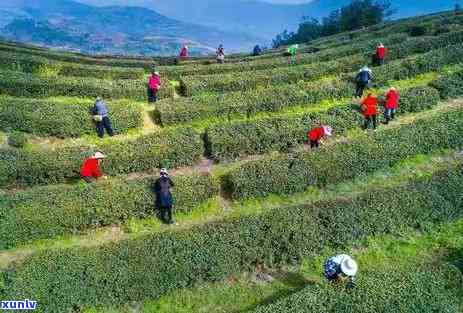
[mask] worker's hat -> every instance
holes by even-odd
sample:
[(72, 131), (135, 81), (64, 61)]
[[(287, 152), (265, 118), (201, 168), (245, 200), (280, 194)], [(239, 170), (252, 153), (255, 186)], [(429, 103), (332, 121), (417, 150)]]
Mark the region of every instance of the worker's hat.
[(160, 75), (158, 71), (154, 71), (154, 74), (158, 76)]
[(328, 126), (323, 126), (323, 128), (325, 135), (330, 136), (332, 136), (332, 127)]
[(396, 91), (396, 88), (394, 87), (390, 87), (389, 90), (394, 91)]
[(92, 158), (95, 159), (103, 159), (107, 157), (103, 154), (104, 153), (99, 152), (96, 152), (93, 156)]
[(160, 173), (162, 175), (168, 175), (168, 172), (166, 168), (161, 168)]
[(344, 258), (341, 263), (341, 270), (345, 275), (350, 276), (355, 276), (358, 270), (358, 266), (356, 262), (350, 257), (348, 256)]

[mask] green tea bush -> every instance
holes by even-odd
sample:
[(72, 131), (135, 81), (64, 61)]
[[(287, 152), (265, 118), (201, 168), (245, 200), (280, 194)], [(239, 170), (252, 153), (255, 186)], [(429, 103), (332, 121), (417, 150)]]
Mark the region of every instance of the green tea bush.
[[(146, 100), (147, 96), (147, 82), (142, 80), (106, 80), (91, 78), (53, 77), (40, 77), (30, 74), (11, 71), (0, 71), (0, 93), (21, 97), (40, 97), (63, 96), (88, 97), (95, 97), (100, 96), (111, 99), (124, 98), (129, 98), (137, 100)], [(164, 83), (158, 95), (161, 98), (171, 97), (173, 94), (173, 88), (169, 83)]]
[(440, 78), (432, 82), (432, 86), (436, 88), (439, 92), (441, 97), (444, 99), (457, 98), (463, 96), (463, 70), (458, 70), (458, 71), (442, 75)]
[(14, 131), (10, 133), (8, 137), (8, 144), (13, 147), (19, 148), (23, 148), (26, 144), (27, 143), (27, 139), (26, 135), (22, 132), (18, 131)]
[[(145, 218), (155, 214), (154, 195), (151, 188), (154, 183), (155, 178), (127, 181), (116, 179), (101, 182), (94, 184), (58, 185), (32, 188), (28, 190), (11, 195), (5, 196), (3, 200), (8, 204), (0, 208), (0, 214), (2, 218), (2, 227), (0, 231), (0, 249), (6, 249), (36, 239), (52, 238), (59, 235), (79, 232), (90, 228), (122, 223), (131, 218)], [(173, 189), (174, 205), (175, 212), (184, 212), (189, 211), (216, 195), (217, 189), (210, 176), (194, 174), (187, 176), (179, 176), (171, 177), (175, 185)]]
[[(159, 123), (166, 125), (200, 119), (213, 118), (228, 119), (236, 117), (249, 117), (258, 112), (275, 112), (287, 107), (299, 105), (312, 106), (323, 100), (333, 100), (351, 96), (354, 90), (353, 79), (357, 73), (342, 74), (337, 77), (308, 83), (301, 82), (297, 84), (265, 88), (256, 88), (256, 90), (219, 95), (215, 94), (204, 94), (190, 98), (162, 100), (156, 108), (156, 117)], [(459, 44), (436, 50), (420, 55), (416, 55), (400, 60), (395, 61), (374, 70), (374, 76), (373, 87), (380, 87), (387, 86), (390, 81), (405, 79), (429, 72), (440, 70), (446, 65), (459, 63), (463, 50), (463, 45)]]
[(424, 153), (438, 149), (459, 148), (463, 147), (463, 139), (461, 135), (463, 131), (463, 112), (459, 109), (454, 109), (447, 112), (438, 114), (434, 116), (417, 119), (413, 124), (396, 127), (372, 134), (368, 133), (348, 141), (326, 146), (308, 153), (302, 152), (287, 156), (270, 157), (248, 162), (231, 170), (225, 178), (226, 185), (235, 199), (265, 196), (272, 193), (283, 194), (289, 194), (302, 191), (311, 186), (324, 186), (346, 180), (393, 164), (412, 155)]
[(111, 305), (157, 298), (177, 288), (183, 288), (205, 281), (216, 281), (263, 263), (271, 266), (279, 264), (296, 263), (305, 258), (317, 255), (325, 247), (334, 247), (370, 236), (386, 233), (399, 233), (409, 227), (420, 229), (430, 224), (452, 221), (463, 216), (461, 190), (463, 186), (463, 175), (462, 166), (448, 168), (432, 176), (423, 177), (406, 185), (368, 190), (352, 198), (333, 199), (302, 206), (272, 209), (258, 216), (249, 215), (181, 230), (141, 235), (135, 238), (93, 246), (43, 250), (25, 256), (0, 272), (3, 282), (2, 299), (36, 299), (42, 312), (78, 310), (87, 305)]
[(4, 42), (0, 42), (0, 51), (26, 55), (22, 58), (31, 58), (36, 56), (45, 58), (49, 60), (89, 65), (95, 65), (115, 67), (143, 68), (148, 69), (152, 68), (153, 64), (154, 64), (153, 59), (143, 58), (136, 58), (124, 57), (118, 58), (114, 56), (92, 56), (67, 52), (62, 52), (45, 49), (36, 49), (36, 47), (30, 46), (23, 46), (19, 44), (9, 44)]
[[(325, 75), (338, 74), (353, 71), (359, 69), (363, 65), (370, 62), (369, 57), (374, 49), (372, 44), (370, 49), (359, 54), (345, 56), (346, 54), (340, 55), (338, 59), (320, 63), (316, 63), (302, 66), (282, 67), (274, 69), (249, 72), (198, 76), (181, 79), (182, 88), (184, 96), (191, 96), (206, 91), (214, 91), (221, 92), (251, 90), (259, 86), (278, 85), (284, 83), (292, 83), (301, 80), (311, 80), (319, 78)], [(436, 37), (419, 38), (412, 40), (406, 40), (399, 43), (389, 46), (391, 52), (388, 57), (388, 60), (393, 60), (408, 57), (414, 54), (427, 52), (449, 46), (460, 44), (463, 39), (463, 31), (460, 31)]]
[(419, 261), (406, 266), (389, 265), (385, 268), (377, 267), (372, 269), (360, 267), (361, 275), (356, 288), (351, 290), (346, 290), (344, 284), (331, 284), (327, 282), (312, 284), (302, 290), (268, 305), (263, 305), (252, 311), (252, 313), (299, 313), (306, 312), (345, 313), (356, 312), (369, 313), (390, 312), (399, 313), (420, 312), (424, 313), (441, 312), (456, 313), (461, 312), (463, 293), (462, 274), (455, 267), (448, 264), (435, 264), (429, 261), (425, 262)]
[(0, 186), (6, 186), (12, 184), (32, 185), (43, 184), (51, 184), (63, 182), (70, 178), (77, 177), (84, 158), (89, 156), (95, 151), (103, 151), (107, 156), (102, 165), (103, 172), (110, 175), (123, 174), (146, 171), (161, 167), (167, 167), (171, 168), (195, 163), (203, 154), (203, 145), (200, 139), (200, 134), (191, 128), (184, 128), (180, 129), (169, 129), (131, 139), (111, 140), (94, 145), (71, 145), (60, 147), (54, 149), (38, 147), (34, 149), (22, 150), (6, 148), (0, 149), (0, 169), (5, 175), (0, 176)]
[[(95, 133), (95, 125), (92, 119), (91, 110), (93, 106), (93, 102), (77, 98), (64, 100), (19, 98), (3, 97), (0, 100), (0, 129), (4, 130), (8, 129), (12, 129), (43, 136), (55, 136), (64, 138), (69, 137), (77, 137), (86, 134)], [(115, 133), (124, 133), (133, 128), (142, 126), (142, 111), (139, 105), (125, 101), (117, 101), (117, 102), (107, 104)]]
[[(233, 121), (209, 127), (206, 131), (206, 142), (208, 154), (216, 160), (229, 160), (241, 157), (245, 155), (260, 154), (272, 151), (280, 151), (287, 152), (292, 148), (307, 141), (307, 132), (318, 125), (323, 124), (332, 126), (336, 134), (342, 134), (347, 130), (358, 127), (363, 122), (363, 118), (357, 114), (345, 103), (340, 104), (326, 111), (290, 115), (289, 117), (272, 117), (256, 120)], [(413, 87), (401, 92), (401, 100), (399, 113), (422, 111), (436, 105), (440, 99), (438, 91), (430, 87)]]

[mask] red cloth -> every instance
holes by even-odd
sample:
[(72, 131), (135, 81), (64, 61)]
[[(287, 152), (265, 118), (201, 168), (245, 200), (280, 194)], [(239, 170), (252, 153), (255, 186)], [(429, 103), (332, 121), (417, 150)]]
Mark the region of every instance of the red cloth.
[(362, 112), (365, 117), (377, 115), (377, 107), (378, 101), (376, 97), (371, 95), (370, 95), (362, 101)]
[(93, 177), (97, 178), (101, 176), (101, 173), (99, 167), (98, 159), (90, 158), (89, 158), (84, 161), (80, 171), (80, 175), (83, 177)]
[(387, 53), (387, 49), (383, 46), (381, 47), (377, 47), (377, 49), (376, 53), (378, 58), (383, 59), (384, 59)]
[(185, 47), (184, 46), (181, 50), (180, 55), (180, 57), (185, 58), (189, 57), (188, 56), (188, 49)]
[(400, 98), (400, 94), (397, 91), (391, 90), (386, 94), (386, 98), (385, 107), (387, 109), (397, 109), (398, 107), (399, 102)]
[(150, 89), (155, 91), (159, 90), (161, 83), (161, 81), (160, 76), (156, 75), (152, 75), (149, 79), (149, 87)]
[(324, 128), (322, 127), (318, 127), (313, 129), (308, 132), (308, 136), (309, 140), (314, 141), (318, 141), (325, 136)]

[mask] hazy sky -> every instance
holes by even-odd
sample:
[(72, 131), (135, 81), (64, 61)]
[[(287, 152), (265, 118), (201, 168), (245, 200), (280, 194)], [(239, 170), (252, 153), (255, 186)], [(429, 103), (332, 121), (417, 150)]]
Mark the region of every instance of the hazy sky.
[(311, 0), (260, 0), (263, 1), (271, 3), (286, 4), (295, 4), (311, 2)]

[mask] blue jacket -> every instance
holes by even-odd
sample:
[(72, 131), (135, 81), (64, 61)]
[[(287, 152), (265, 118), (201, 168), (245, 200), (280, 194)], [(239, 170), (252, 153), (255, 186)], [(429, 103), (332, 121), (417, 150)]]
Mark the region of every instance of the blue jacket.
[(93, 112), (96, 115), (100, 115), (104, 117), (108, 115), (108, 109), (104, 101), (100, 100), (96, 101)]

